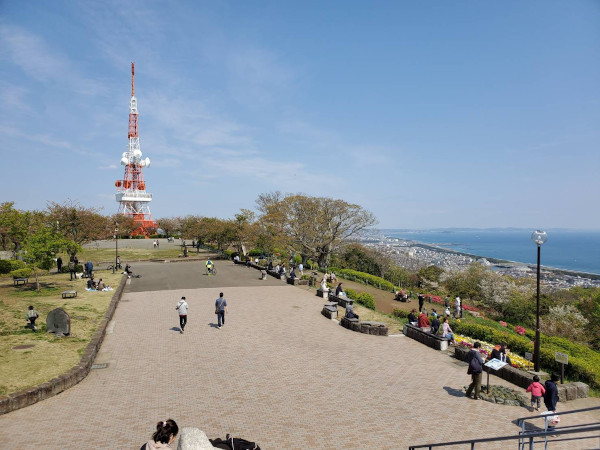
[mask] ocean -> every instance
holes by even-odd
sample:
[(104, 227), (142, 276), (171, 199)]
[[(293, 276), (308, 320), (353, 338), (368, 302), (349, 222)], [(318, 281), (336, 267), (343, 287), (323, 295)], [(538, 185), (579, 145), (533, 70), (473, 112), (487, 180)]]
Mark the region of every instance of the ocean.
[[(384, 235), (434, 245), (447, 249), (479, 256), (501, 259), (531, 264), (537, 264), (537, 253), (536, 246), (529, 237), (534, 230), (516, 229), (510, 229), (448, 229), (414, 230), (394, 229), (380, 230)], [(541, 249), (541, 265), (573, 271), (600, 274), (600, 231), (586, 231), (576, 230), (552, 229), (547, 231), (548, 239)]]

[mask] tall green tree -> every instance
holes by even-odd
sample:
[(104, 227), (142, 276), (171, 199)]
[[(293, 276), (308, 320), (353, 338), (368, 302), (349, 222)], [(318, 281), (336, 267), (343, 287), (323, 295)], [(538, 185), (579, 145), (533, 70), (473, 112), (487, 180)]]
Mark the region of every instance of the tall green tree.
[(23, 260), (33, 268), (35, 276), (37, 290), (40, 291), (40, 287), (38, 275), (38, 269), (49, 270), (53, 265), (57, 254), (61, 251), (67, 249), (71, 251), (82, 251), (79, 245), (53, 230), (51, 226), (45, 226), (28, 236), (23, 247)]

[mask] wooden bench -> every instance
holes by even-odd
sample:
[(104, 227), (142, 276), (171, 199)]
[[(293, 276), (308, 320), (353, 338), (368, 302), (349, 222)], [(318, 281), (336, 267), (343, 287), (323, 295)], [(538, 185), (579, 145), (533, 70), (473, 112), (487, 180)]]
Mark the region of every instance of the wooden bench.
[(23, 284), (24, 285), (28, 283), (28, 278), (16, 278), (13, 280), (14, 286), (19, 286), (17, 285)]
[(449, 343), (448, 339), (443, 337), (439, 335), (432, 334), (428, 329), (423, 329), (413, 325), (406, 323), (403, 328), (403, 334), (424, 344), (428, 346), (437, 350), (443, 351), (448, 349), (448, 345)]
[(71, 291), (63, 291), (62, 294), (62, 298), (64, 299), (69, 298), (73, 298), (77, 297), (77, 291), (73, 290), (69, 290)]

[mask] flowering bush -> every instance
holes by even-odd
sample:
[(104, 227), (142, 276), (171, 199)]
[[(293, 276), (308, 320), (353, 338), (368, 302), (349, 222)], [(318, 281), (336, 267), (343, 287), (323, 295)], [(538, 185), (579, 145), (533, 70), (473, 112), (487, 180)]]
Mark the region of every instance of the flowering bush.
[(477, 308), (464, 304), (463, 303), (462, 308), (465, 310), (470, 311), (474, 311), (478, 312), (479, 310)]
[(507, 327), (507, 323), (503, 321), (499, 321), (499, 324), (504, 327)]
[(525, 328), (524, 328), (521, 326), (515, 326), (514, 331), (520, 335), (524, 335), (526, 332)]

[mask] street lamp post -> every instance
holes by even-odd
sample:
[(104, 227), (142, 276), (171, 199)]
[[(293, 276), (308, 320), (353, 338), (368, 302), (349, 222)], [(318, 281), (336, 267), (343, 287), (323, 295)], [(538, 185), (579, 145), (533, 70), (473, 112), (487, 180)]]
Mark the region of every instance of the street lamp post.
[(115, 222), (115, 262), (113, 265), (113, 273), (115, 273), (115, 270), (117, 266), (118, 260), (118, 223)]
[(547, 235), (545, 231), (537, 230), (532, 233), (531, 238), (533, 242), (537, 245), (537, 283), (536, 306), (536, 328), (534, 348), (534, 371), (539, 373), (540, 369), (540, 261), (541, 247), (547, 240)]

